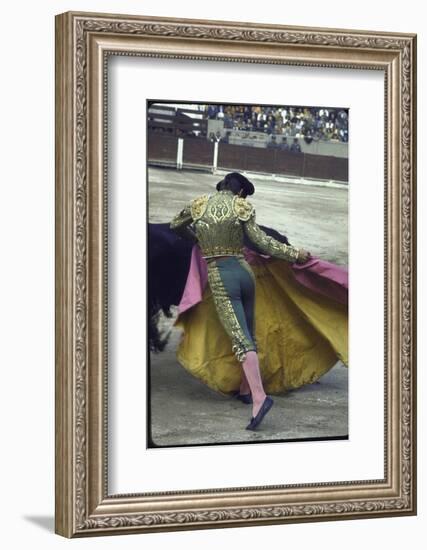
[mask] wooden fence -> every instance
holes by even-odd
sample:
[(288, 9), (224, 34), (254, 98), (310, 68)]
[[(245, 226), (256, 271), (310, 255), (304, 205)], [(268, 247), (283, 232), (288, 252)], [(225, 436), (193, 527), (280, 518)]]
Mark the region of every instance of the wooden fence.
[(266, 173), (303, 178), (348, 182), (348, 159), (344, 158), (304, 153), (297, 154), (269, 148), (257, 148), (230, 144), (219, 142), (215, 159), (215, 144), (207, 139), (191, 137), (183, 139), (182, 158), (178, 158), (178, 138), (161, 133), (149, 132), (148, 137), (148, 162), (152, 165), (162, 165), (211, 170), (215, 168), (219, 169)]

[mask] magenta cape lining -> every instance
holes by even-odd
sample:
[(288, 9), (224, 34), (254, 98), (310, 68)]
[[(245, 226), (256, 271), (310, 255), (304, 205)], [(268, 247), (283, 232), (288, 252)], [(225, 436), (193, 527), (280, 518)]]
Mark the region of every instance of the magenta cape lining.
[[(347, 304), (348, 298), (348, 270), (344, 267), (320, 259), (316, 257), (313, 257), (304, 264), (291, 264), (292, 272), (295, 278), (299, 283), (315, 292), (325, 296), (343, 304)], [(197, 244), (193, 246), (190, 265), (185, 287), (178, 308), (178, 313), (180, 314), (186, 311), (201, 301), (207, 282), (207, 266), (206, 261), (201, 254), (200, 248)], [(270, 256), (258, 254), (247, 248), (245, 246), (243, 250), (245, 258), (249, 264), (260, 258), (269, 258)]]

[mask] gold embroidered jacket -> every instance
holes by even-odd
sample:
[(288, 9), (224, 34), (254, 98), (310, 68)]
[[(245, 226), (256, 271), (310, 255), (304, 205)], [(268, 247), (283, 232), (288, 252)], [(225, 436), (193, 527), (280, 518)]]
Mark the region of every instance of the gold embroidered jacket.
[(179, 213), (173, 219), (170, 224), (170, 228), (182, 235), (198, 241), (203, 256), (208, 257), (222, 255), (243, 255), (244, 232), (251, 242), (258, 246), (260, 250), (266, 254), (293, 262), (298, 259), (299, 249), (281, 242), (266, 234), (257, 224), (255, 218), (255, 208), (247, 199), (234, 195), (230, 190), (223, 190), (211, 195), (203, 195), (194, 199)]

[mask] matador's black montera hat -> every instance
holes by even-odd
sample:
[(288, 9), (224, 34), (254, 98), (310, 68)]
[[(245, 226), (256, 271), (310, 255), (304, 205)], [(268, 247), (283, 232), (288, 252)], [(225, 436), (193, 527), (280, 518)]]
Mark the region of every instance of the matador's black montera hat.
[(226, 188), (230, 188), (237, 187), (243, 189), (245, 195), (252, 195), (255, 190), (254, 185), (246, 177), (241, 174), (237, 172), (231, 172), (226, 175), (221, 181), (217, 183), (216, 189), (218, 190)]

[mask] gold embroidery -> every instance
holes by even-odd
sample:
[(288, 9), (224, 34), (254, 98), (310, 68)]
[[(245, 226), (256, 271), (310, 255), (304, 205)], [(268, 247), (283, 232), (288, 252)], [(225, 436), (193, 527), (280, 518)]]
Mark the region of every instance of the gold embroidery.
[[(254, 244), (264, 253), (289, 261), (294, 262), (298, 259), (299, 249), (281, 242), (267, 235), (257, 224), (255, 220), (255, 210), (252, 204), (245, 199), (234, 195), (230, 190), (224, 190), (211, 196), (203, 195), (196, 198), (188, 205), (172, 220), (170, 227), (182, 235), (198, 242), (203, 256), (236, 255), (242, 255), (245, 231), (250, 241)], [(194, 233), (189, 226), (194, 221)]]
[(266, 234), (257, 224), (255, 220), (255, 214), (248, 221), (244, 223), (244, 229), (249, 239), (263, 252), (269, 255), (289, 261), (294, 262), (298, 259), (299, 249), (281, 242)]
[(241, 327), (236, 315), (232, 304), (221, 278), (220, 273), (215, 261), (208, 262), (208, 279), (214, 302), (220, 321), (231, 340), (232, 344), (232, 349), (239, 362), (245, 361), (247, 351), (254, 350), (253, 344), (246, 337)]
[(182, 237), (190, 240), (197, 243), (197, 238), (191, 226), (192, 220), (191, 210), (189, 205), (186, 205), (172, 220), (169, 227)]
[(205, 212), (209, 197), (207, 195), (203, 195), (201, 196), (196, 198), (191, 201), (191, 212), (193, 220), (195, 221), (201, 218)]
[(210, 196), (202, 216), (195, 222), (195, 229), (201, 250), (203, 256), (234, 255), (242, 254), (243, 240), (243, 228), (241, 223), (235, 214), (232, 207), (233, 193), (229, 191), (222, 191)]
[(238, 218), (243, 221), (248, 221), (253, 213), (254, 213), (254, 209), (253, 205), (248, 202), (245, 198), (241, 197), (235, 196), (233, 200), (233, 209)]
[(189, 205), (186, 205), (178, 214), (174, 216), (174, 217), (170, 223), (170, 228), (174, 230), (175, 230), (181, 226), (184, 225), (191, 223), (192, 219), (191, 213)]
[(224, 220), (228, 217), (230, 211), (228, 205), (224, 202), (222, 203), (213, 204), (213, 205), (209, 207), (209, 212), (212, 218), (215, 223), (219, 223)]

